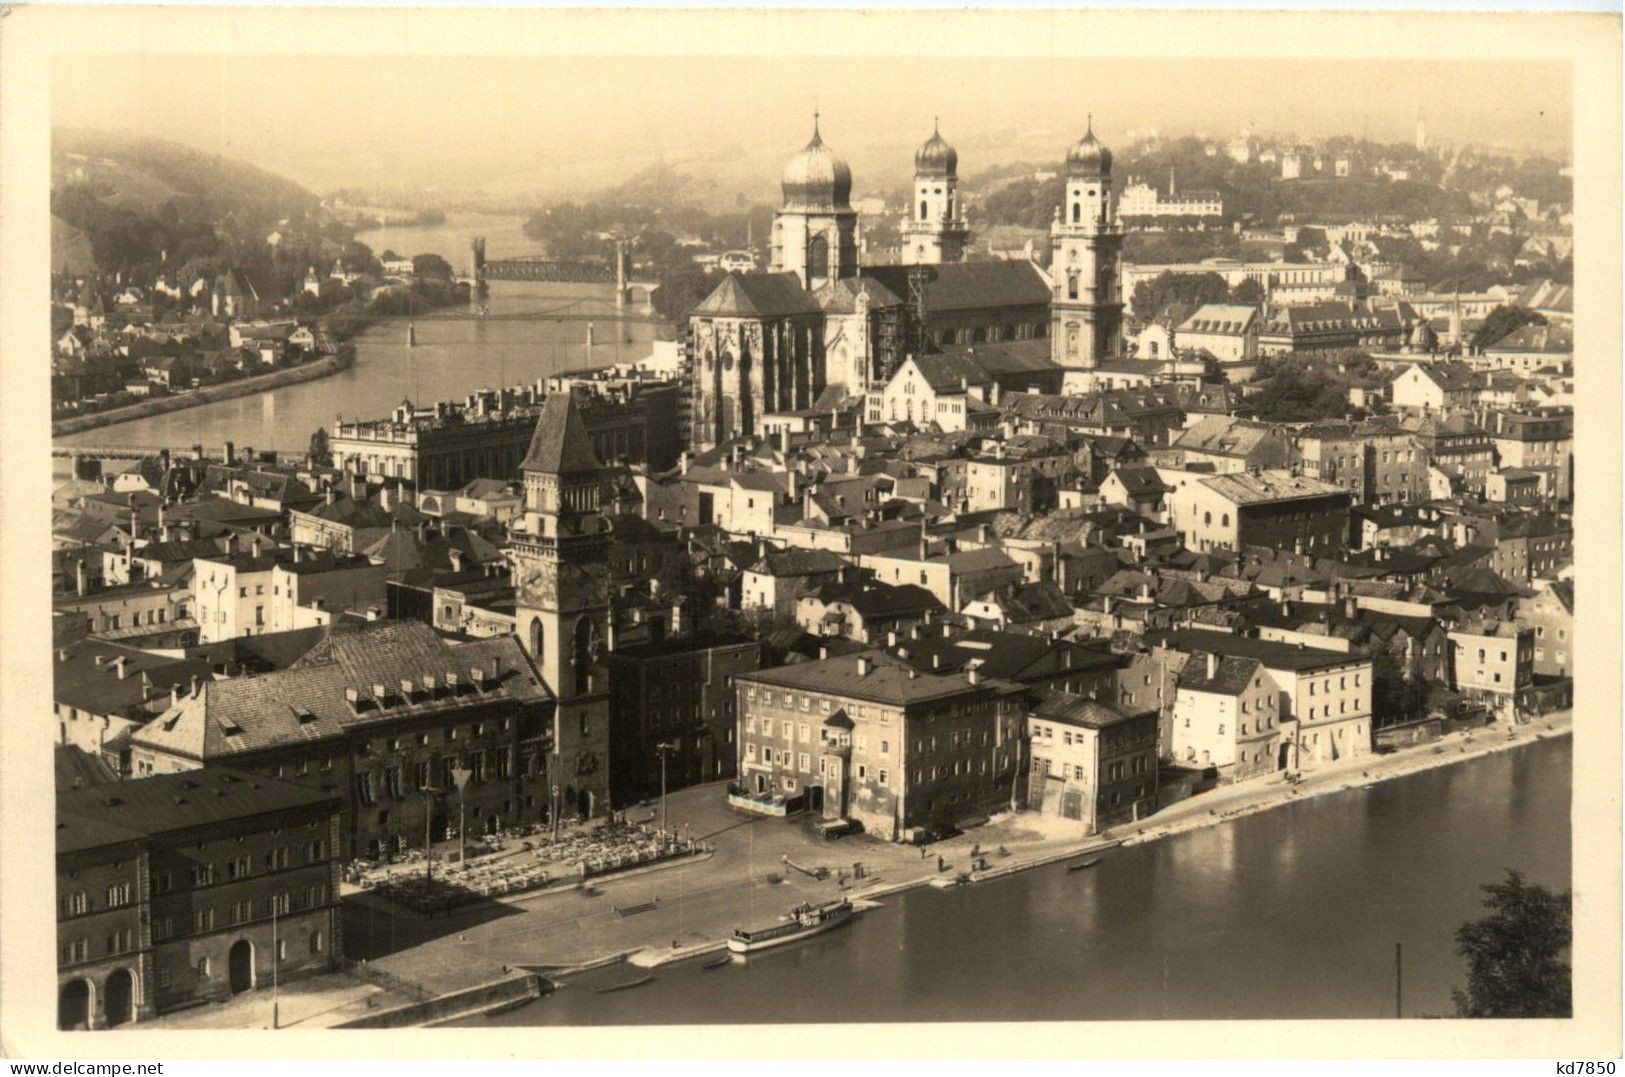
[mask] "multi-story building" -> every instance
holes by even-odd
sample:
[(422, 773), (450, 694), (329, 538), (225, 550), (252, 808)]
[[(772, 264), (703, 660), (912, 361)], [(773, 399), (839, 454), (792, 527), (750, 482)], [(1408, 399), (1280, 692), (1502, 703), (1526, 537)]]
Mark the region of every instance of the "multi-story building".
[(619, 649), (609, 653), (612, 801), (619, 805), (695, 784), (735, 777), (737, 764), (736, 677), (759, 669), (760, 643), (743, 636), (699, 636), (668, 639)]
[[(288, 669), (203, 683), (131, 736), (131, 763), (137, 777), (224, 765), (345, 796), (343, 846), (346, 857), (374, 856), (445, 837), (461, 810), (470, 828), (483, 832), (591, 809), (591, 793), (607, 780), (608, 758), (593, 752), (577, 722), (564, 720), (530, 660), (511, 636), (451, 645), (422, 622), (379, 623), (330, 632), (328, 638)], [(460, 768), (471, 776), (458, 796), (453, 772)]]
[(1343, 487), (1280, 470), (1203, 477), (1194, 474), (1164, 473), (1164, 480), (1174, 474), (1178, 487), (1169, 495), (1170, 519), (1188, 549), (1199, 553), (1221, 548), (1238, 552), (1250, 545), (1322, 555), (1343, 549), (1347, 543), (1351, 494)]
[(891, 840), (905, 840), (925, 828), (955, 825), (982, 817), (1013, 803), (1016, 775), (1024, 771), (1022, 687), (982, 676), (976, 669), (954, 674), (924, 673), (882, 651), (871, 651), (744, 674), (737, 677), (741, 723), (737, 804), (744, 807), (776, 805), (779, 812), (793, 805), (831, 819), (855, 819), (871, 834)]
[(1179, 433), (1172, 442), (1172, 448), (1179, 450), (1186, 466), (1197, 464), (1211, 465), (1212, 471), (1223, 474), (1285, 467), (1290, 463), (1292, 452), (1291, 444), (1281, 430), (1267, 424), (1238, 419), (1223, 415), (1211, 415), (1200, 419)]
[(1447, 475), (1460, 480), (1464, 492), (1477, 496), (1485, 495), (1488, 474), (1494, 467), (1494, 446), (1487, 432), (1466, 415), (1459, 412), (1445, 415), (1429, 414), (1406, 421), (1405, 428), (1411, 432), (1427, 463)]
[(1559, 501), (1568, 501), (1571, 497), (1573, 464), (1573, 409), (1568, 407), (1557, 406), (1519, 411), (1489, 411), (1484, 418), (1484, 425), (1493, 445), (1500, 465), (1534, 471), (1546, 479), (1548, 495)]
[(1176, 764), (1194, 767), (1213, 767), (1233, 781), (1284, 768), (1278, 701), (1279, 689), (1257, 659), (1220, 655), (1210, 651), (1193, 655), (1180, 675), (1172, 714), (1169, 753)]
[(1517, 607), (1517, 623), (1533, 628), (1534, 636), (1533, 674), (1549, 677), (1571, 677), (1574, 670), (1574, 587), (1568, 580), (1545, 583), (1532, 595), (1519, 597)]
[(1295, 769), (1366, 754), (1372, 750), (1373, 664), (1370, 656), (1357, 652), (1319, 649), (1286, 642), (1246, 638), (1227, 633), (1196, 629), (1172, 632), (1157, 639), (1158, 646), (1189, 654), (1210, 653), (1257, 661), (1280, 693), (1274, 714), (1281, 731), (1284, 764)]
[(1353, 423), (1331, 421), (1314, 423), (1293, 433), (1294, 457), (1305, 475), (1349, 489), (1358, 504), (1390, 505), (1421, 501), (1428, 499), (1428, 458), (1407, 429), (1371, 422)]
[(180, 773), (59, 790), (56, 799), (56, 864), (59, 1028), (105, 1028), (143, 1020), (183, 1006), (222, 999), (269, 983), (329, 969), (341, 952), (339, 895), (340, 798), (331, 793), (236, 770), (214, 767)]
[(82, 639), (56, 651), (53, 673), (53, 705), (58, 743), (72, 745), (102, 759), (118, 773), (125, 773), (128, 761), (123, 756), (123, 735), (149, 721), (200, 680), (213, 677), (209, 661), (172, 657), (97, 639)]
[(1452, 689), (1469, 699), (1487, 704), (1498, 713), (1508, 717), (1516, 716), (1519, 693), (1531, 685), (1534, 671), (1535, 629), (1509, 621), (1483, 620), (1463, 623), (1449, 631), (1450, 656), (1449, 675)]
[(1209, 303), (1203, 305), (1177, 326), (1175, 344), (1181, 353), (1207, 352), (1222, 363), (1239, 363), (1254, 359), (1257, 353), (1259, 313), (1258, 307), (1247, 304)]
[(1119, 260), (1124, 238), (1111, 181), (1112, 154), (1093, 134), (1092, 124), (1083, 137), (1068, 151), (1063, 202), (1051, 227), (1052, 268), (1051, 337), (1054, 361), (1060, 366), (1091, 368), (1121, 352), (1124, 302)]
[(1153, 185), (1132, 178), (1123, 190), (1118, 209), (1119, 214), (1126, 223), (1157, 223), (1210, 220), (1222, 218), (1224, 213), (1222, 196), (1218, 191), (1206, 190), (1178, 192), (1171, 173), (1168, 192), (1164, 194)]
[(1066, 693), (1051, 693), (1033, 708), (1027, 723), (1031, 760), (1026, 807), (1082, 822), (1088, 834), (1121, 822), (1135, 820), (1155, 810), (1157, 802), (1158, 711), (1154, 710), (1125, 711), (1112, 704)]
[(385, 568), (363, 556), (305, 549), (299, 546), (283, 549), (257, 543), (250, 551), (195, 559), (192, 581), (192, 603), (199, 625), (199, 642), (208, 643), (235, 637), (291, 630), (328, 622), (334, 612), (383, 607), (386, 599)]

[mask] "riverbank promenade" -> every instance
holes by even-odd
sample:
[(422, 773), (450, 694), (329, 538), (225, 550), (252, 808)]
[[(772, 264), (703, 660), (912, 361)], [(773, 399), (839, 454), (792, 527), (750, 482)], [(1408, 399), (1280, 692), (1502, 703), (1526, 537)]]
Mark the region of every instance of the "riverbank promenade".
[[(424, 916), (363, 893), (345, 899), (346, 951), (392, 982), (436, 995), (466, 988), (522, 967), (555, 976), (623, 960), (644, 968), (719, 950), (732, 929), (770, 924), (795, 904), (845, 895), (878, 899), (937, 880), (969, 875), (970, 885), (1120, 844), (1134, 844), (1212, 826), (1303, 799), (1346, 791), (1569, 733), (1571, 717), (1564, 711), (1508, 730), (1491, 727), (1382, 755), (1364, 756), (1309, 772), (1294, 786), (1275, 775), (1216, 788), (1103, 835), (1085, 836), (1076, 822), (1026, 812), (1001, 814), (982, 827), (924, 849), (857, 836), (831, 842), (819, 837), (810, 822), (740, 815), (726, 807), (721, 783), (684, 789), (668, 798), (668, 821), (675, 830), (715, 848), (710, 855), (594, 880), (589, 888), (572, 887), (504, 897), (446, 916)], [(409, 1000), (356, 977), (336, 976), (289, 986), (283, 993), (282, 1023), (296, 1027), (321, 1027)], [(165, 1020), (173, 1027), (270, 1026), (270, 993), (260, 991), (220, 1006), (176, 1013)], [(657, 805), (629, 813), (634, 820), (659, 817)], [(799, 869), (828, 869), (822, 880)], [(1111, 871), (1109, 852), (1098, 870)]]

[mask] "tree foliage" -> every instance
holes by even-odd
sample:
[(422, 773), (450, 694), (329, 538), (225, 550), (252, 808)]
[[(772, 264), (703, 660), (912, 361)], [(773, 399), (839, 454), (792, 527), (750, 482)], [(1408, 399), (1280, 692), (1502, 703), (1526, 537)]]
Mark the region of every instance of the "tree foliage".
[(1483, 323), (1473, 337), (1471, 346), (1478, 348), (1490, 346), (1526, 325), (1546, 325), (1546, 318), (1537, 311), (1519, 306), (1497, 305), (1486, 317)]
[(1456, 932), (1457, 951), (1469, 963), (1467, 988), (1451, 990), (1458, 1016), (1503, 1018), (1520, 1017), (1568, 1018), (1572, 1016), (1572, 977), (1567, 955), (1572, 943), (1572, 894), (1568, 891), (1556, 894), (1544, 887), (1527, 883), (1520, 872), (1508, 870), (1505, 882), (1482, 885), (1483, 903), (1491, 915), (1463, 924)]
[(1267, 422), (1303, 422), (1344, 417), (1348, 412), (1348, 380), (1331, 361), (1317, 361), (1302, 357), (1265, 357), (1260, 360), (1252, 381), (1262, 387), (1247, 399), (1257, 407), (1257, 418)]
[(1133, 310), (1139, 316), (1152, 319), (1162, 316), (1170, 307), (1178, 305), (1198, 305), (1226, 300), (1231, 292), (1223, 277), (1215, 273), (1181, 273), (1165, 272), (1152, 279), (1140, 282), (1135, 288), (1132, 299)]

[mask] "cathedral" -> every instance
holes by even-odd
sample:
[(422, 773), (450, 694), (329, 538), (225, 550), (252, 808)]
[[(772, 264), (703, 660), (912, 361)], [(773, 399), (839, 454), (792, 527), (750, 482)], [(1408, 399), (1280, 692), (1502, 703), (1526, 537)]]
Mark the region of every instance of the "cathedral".
[(901, 265), (862, 266), (861, 222), (851, 204), (851, 169), (824, 142), (815, 116), (812, 139), (784, 168), (781, 206), (772, 225), (770, 266), (766, 272), (731, 273), (692, 311), (689, 323), (688, 357), (693, 389), (691, 447), (701, 451), (737, 437), (760, 433), (766, 414), (836, 407), (887, 381), (909, 354), (994, 342), (1050, 339), (1049, 359), (1058, 366), (1089, 367), (1118, 350), (1122, 307), (1117, 263), (1122, 241), (1111, 185), (1111, 154), (1089, 130), (1067, 155), (1066, 206), (1058, 207), (1052, 229), (1053, 276), (1028, 260), (966, 262), (970, 234), (957, 188), (958, 154), (937, 129), (915, 154), (915, 177), (901, 243)]

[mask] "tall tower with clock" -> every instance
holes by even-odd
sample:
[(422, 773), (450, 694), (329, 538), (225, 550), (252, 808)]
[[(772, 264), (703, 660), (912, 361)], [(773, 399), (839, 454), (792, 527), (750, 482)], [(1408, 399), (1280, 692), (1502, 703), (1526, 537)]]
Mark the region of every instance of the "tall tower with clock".
[(1052, 356), (1060, 366), (1093, 367), (1119, 350), (1123, 304), (1118, 264), (1124, 236), (1117, 217), (1111, 177), (1112, 154), (1092, 133), (1092, 119), (1087, 133), (1068, 152), (1064, 204), (1058, 208), (1052, 226)]
[(560, 816), (600, 814), (609, 808), (608, 742), (609, 702), (605, 649), (608, 632), (609, 603), (604, 559), (610, 539), (607, 523), (599, 513), (601, 464), (570, 392), (548, 394), (522, 467), (525, 505), (507, 550), (516, 582), (516, 631), (557, 701), (548, 767), (550, 795)]

